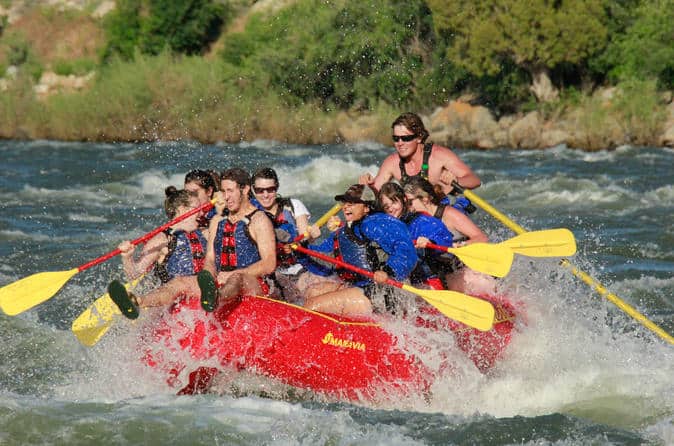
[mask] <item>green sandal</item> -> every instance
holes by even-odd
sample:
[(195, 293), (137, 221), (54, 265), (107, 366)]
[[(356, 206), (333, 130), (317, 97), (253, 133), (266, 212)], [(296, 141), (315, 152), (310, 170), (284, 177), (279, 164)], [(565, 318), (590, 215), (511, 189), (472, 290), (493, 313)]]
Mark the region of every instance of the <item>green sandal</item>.
[(217, 306), (218, 294), (215, 282), (213, 276), (207, 270), (203, 270), (198, 273), (197, 278), (198, 283), (201, 293), (201, 307), (207, 312), (213, 312)]
[(125, 317), (132, 319), (137, 319), (139, 316), (139, 311), (138, 306), (133, 295), (127, 292), (126, 288), (124, 286), (120, 281), (114, 280), (108, 285), (108, 292), (112, 300), (117, 306)]

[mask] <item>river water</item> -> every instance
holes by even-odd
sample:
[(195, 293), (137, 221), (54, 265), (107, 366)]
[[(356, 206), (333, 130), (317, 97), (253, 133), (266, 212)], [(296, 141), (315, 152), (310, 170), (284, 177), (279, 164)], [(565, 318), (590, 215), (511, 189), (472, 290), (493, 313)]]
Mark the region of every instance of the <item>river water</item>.
[[(558, 265), (556, 260), (517, 257), (511, 274), (500, 283), (503, 292), (516, 296), (526, 309), (504, 358), (488, 377), (464, 364), (457, 375), (435, 383), (430, 400), (391, 401), (376, 407), (280, 393), (273, 399), (247, 388), (247, 378), (240, 378), (238, 393), (181, 397), (141, 366), (134, 352), (139, 326), (121, 319), (96, 347), (86, 349), (70, 332), (70, 323), (103, 292), (110, 279), (122, 277), (118, 258), (75, 275), (58, 294), (43, 304), (14, 318), (0, 313), (0, 445), (49, 444), (279, 444), (372, 445), (450, 444), (531, 445), (674, 444), (674, 348), (637, 323)], [(280, 144), (268, 141), (236, 144), (202, 145), (195, 143), (109, 144), (0, 141), (0, 286), (37, 272), (70, 270), (115, 248), (121, 240), (136, 238), (164, 222), (161, 206), (164, 186), (181, 185), (185, 173), (194, 168), (213, 168), (273, 166), (280, 173), (281, 194), (301, 198), (316, 218), (334, 204), (333, 197), (366, 170), (376, 173), (376, 166), (393, 148), (374, 144), (310, 146)], [(578, 239), (578, 253), (572, 261), (669, 333), (674, 333), (674, 151), (670, 149), (622, 147), (616, 150), (588, 153), (560, 147), (543, 151), (457, 151), (484, 180), (476, 193), (529, 230), (569, 227)], [(482, 210), (473, 217), (495, 242), (514, 235)]]

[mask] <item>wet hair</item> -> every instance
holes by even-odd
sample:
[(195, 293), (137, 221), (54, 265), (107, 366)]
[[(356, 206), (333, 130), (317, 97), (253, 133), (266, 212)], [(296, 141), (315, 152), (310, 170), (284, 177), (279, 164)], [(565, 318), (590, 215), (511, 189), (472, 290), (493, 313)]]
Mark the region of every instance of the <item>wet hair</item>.
[(409, 113), (404, 113), (397, 117), (393, 122), (391, 126), (392, 130), (396, 126), (400, 125), (405, 126), (408, 130), (412, 132), (416, 135), (420, 137), (422, 142), (425, 142), (429, 135), (428, 129), (426, 129), (420, 116), (414, 113), (407, 112)]
[(279, 186), (279, 182), (277, 174), (275, 170), (266, 166), (255, 171), (252, 177), (251, 182), (251, 186), (254, 186), (256, 179), (269, 179), (274, 180), (275, 186), (277, 187)]
[(244, 169), (236, 167), (228, 169), (222, 172), (220, 176), (220, 181), (226, 181), (224, 180), (234, 181), (242, 190), (245, 186), (249, 186), (251, 181), (250, 175)]
[(193, 196), (190, 192), (184, 189), (179, 190), (174, 186), (168, 186), (165, 190), (165, 196), (164, 207), (167, 217), (172, 220), (177, 216), (177, 211), (180, 206), (191, 207), (192, 203), (191, 200)]
[(427, 180), (420, 177), (414, 177), (407, 180), (403, 185), (404, 192), (415, 196), (421, 199), (428, 198), (434, 205), (439, 205), (441, 200), (446, 196), (439, 185), (433, 185)]
[(378, 196), (378, 203), (380, 207), (384, 207), (383, 206), (381, 201), (382, 197), (386, 197), (393, 201), (398, 201), (404, 205), (406, 201), (405, 193), (403, 188), (398, 183), (392, 182), (388, 182), (383, 184), (379, 191)]
[(184, 180), (184, 184), (193, 183), (197, 184), (207, 192), (210, 187), (214, 193), (219, 190), (219, 177), (217, 173), (212, 170), (204, 170), (196, 169), (187, 173)]

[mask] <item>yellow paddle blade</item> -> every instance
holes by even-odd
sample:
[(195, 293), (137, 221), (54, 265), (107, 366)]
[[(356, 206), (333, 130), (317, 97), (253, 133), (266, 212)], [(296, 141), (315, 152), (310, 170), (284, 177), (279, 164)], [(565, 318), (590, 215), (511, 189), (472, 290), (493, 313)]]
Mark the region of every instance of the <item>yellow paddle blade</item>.
[(572, 232), (564, 228), (556, 229), (526, 232), (498, 244), (508, 248), (521, 255), (533, 257), (562, 257), (574, 255), (576, 252), (576, 243)]
[(403, 284), (402, 288), (419, 296), (446, 316), (464, 324), (482, 331), (488, 331), (493, 327), (495, 312), (493, 305), (489, 302), (478, 298), (454, 291), (438, 290), (425, 290), (415, 288), (409, 285)]
[(61, 289), (69, 279), (79, 272), (78, 267), (67, 271), (47, 272), (38, 273), (24, 278), (0, 288), (0, 307), (5, 314), (12, 316), (17, 315), (49, 299)]
[[(115, 316), (122, 314), (116, 304), (112, 301), (108, 293), (100, 297), (72, 322), (71, 328), (76, 337), (83, 345), (91, 347), (97, 343), (104, 334), (108, 331), (111, 326)], [(128, 283), (124, 284), (127, 290), (131, 290), (137, 286), (144, 276), (144, 275)]]
[(107, 293), (100, 297), (81, 314), (78, 318), (73, 321), (71, 328), (76, 337), (83, 345), (91, 347), (97, 343), (104, 334), (108, 331), (112, 324), (114, 316), (122, 314), (118, 308)]
[(507, 247), (494, 244), (482, 243), (475, 243), (459, 248), (447, 248), (447, 252), (451, 253), (457, 256), (465, 265), (474, 270), (497, 277), (505, 277), (509, 272), (513, 262), (514, 255), (512, 250)]

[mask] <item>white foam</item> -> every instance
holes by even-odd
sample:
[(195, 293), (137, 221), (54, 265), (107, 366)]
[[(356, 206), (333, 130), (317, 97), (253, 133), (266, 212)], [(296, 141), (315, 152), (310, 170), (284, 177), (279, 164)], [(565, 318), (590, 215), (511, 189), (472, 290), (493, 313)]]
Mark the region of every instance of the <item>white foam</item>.
[(105, 218), (97, 215), (77, 214), (69, 213), (68, 218), (73, 221), (84, 222), (99, 223), (103, 223), (109, 221)]
[(4, 240), (26, 240), (43, 242), (44, 241), (51, 241), (64, 240), (64, 237), (56, 237), (51, 235), (47, 235), (35, 232), (29, 233), (19, 230), (0, 230), (0, 238)]
[(337, 160), (329, 156), (322, 156), (312, 160), (308, 163), (294, 168), (287, 168), (281, 167), (276, 170), (279, 177), (280, 187), (279, 192), (287, 196), (299, 197), (310, 196), (315, 200), (321, 196), (325, 196), (331, 203), (335, 194), (345, 190), (350, 185), (356, 182), (360, 174), (369, 171), (378, 171), (375, 165), (365, 166), (351, 159)]

